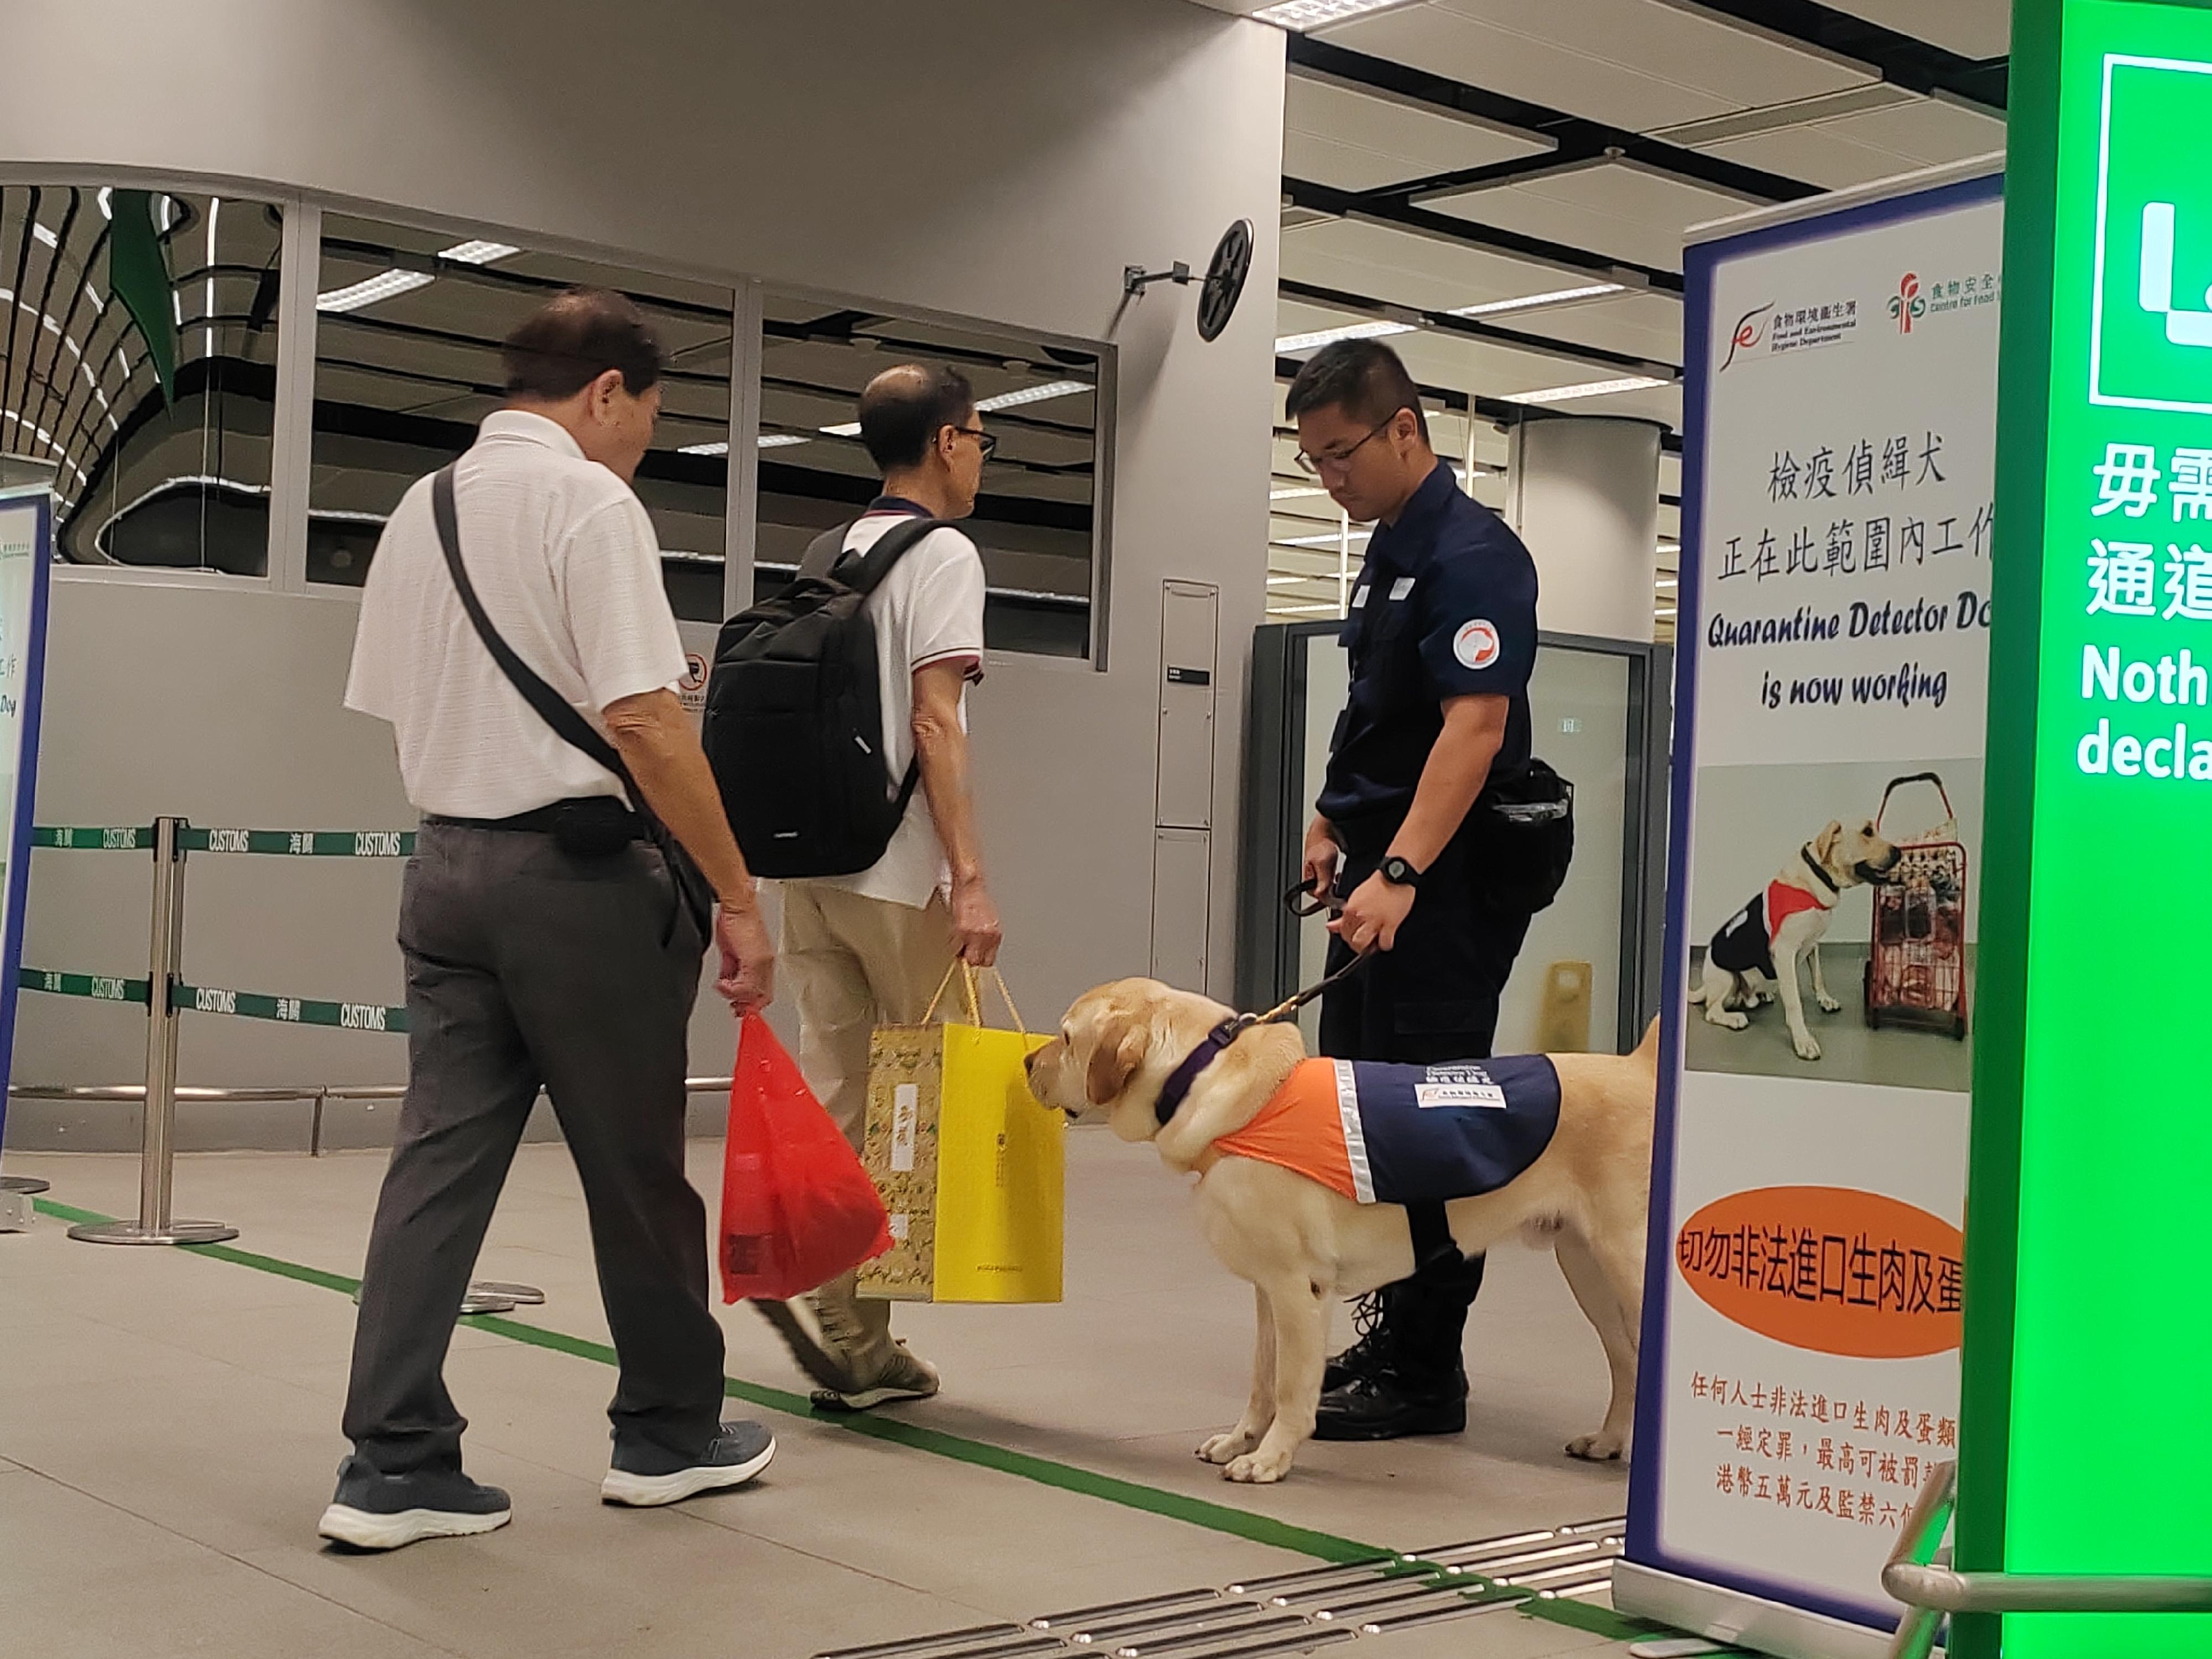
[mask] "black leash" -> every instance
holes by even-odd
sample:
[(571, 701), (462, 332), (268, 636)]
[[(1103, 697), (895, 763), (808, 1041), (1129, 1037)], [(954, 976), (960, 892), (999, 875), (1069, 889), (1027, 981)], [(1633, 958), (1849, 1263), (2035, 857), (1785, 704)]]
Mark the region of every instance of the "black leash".
[[(1216, 1026), (1168, 1079), (1156, 1103), (1156, 1119), (1163, 1127), (1171, 1120), (1205, 1069), (1244, 1033), (1261, 1025), (1280, 1023), (1356, 974), (1369, 961), (1373, 951), (1356, 952), (1346, 964), (1262, 1014), (1237, 1013)], [(1285, 904), (1301, 918), (1341, 912), (1342, 903), (1333, 896), (1319, 899), (1302, 884), (1285, 894)]]

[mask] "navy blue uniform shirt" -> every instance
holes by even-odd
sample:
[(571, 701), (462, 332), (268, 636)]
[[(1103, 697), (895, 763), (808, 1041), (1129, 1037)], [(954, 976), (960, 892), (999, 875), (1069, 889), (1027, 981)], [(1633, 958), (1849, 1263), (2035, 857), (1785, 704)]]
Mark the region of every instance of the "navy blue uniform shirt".
[(1505, 731), (1491, 775), (1510, 777), (1525, 767), (1531, 755), (1531, 720), (1527, 692), (1537, 649), (1536, 569), (1525, 545), (1494, 512), (1466, 495), (1441, 461), (1409, 500), (1395, 525), (1378, 526), (1370, 540), (1342, 637), (1349, 654), (1351, 688), (1334, 735), (1318, 810), (1332, 822), (1404, 817), (1443, 724), (1442, 702), (1465, 695), (1500, 695), (1510, 699)]

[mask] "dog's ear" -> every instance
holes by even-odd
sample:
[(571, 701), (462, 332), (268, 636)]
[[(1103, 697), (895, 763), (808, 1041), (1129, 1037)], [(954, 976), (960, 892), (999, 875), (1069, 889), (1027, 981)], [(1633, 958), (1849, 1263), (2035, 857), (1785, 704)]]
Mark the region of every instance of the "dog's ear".
[(1146, 1046), (1145, 1035), (1129, 1014), (1118, 1012), (1108, 1017), (1101, 1024), (1086, 1069), (1085, 1096), (1092, 1106), (1103, 1106), (1119, 1097), (1142, 1064)]
[(1831, 821), (1814, 839), (1814, 848), (1817, 857), (1824, 863), (1830, 861), (1833, 857), (1843, 834), (1843, 826), (1839, 821)]

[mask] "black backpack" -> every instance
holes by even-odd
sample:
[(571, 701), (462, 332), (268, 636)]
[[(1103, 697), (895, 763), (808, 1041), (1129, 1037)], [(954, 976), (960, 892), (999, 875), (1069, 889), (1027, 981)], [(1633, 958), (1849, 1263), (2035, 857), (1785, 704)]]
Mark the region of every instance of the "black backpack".
[(919, 761), (910, 763), (902, 784), (891, 786), (883, 753), (883, 706), (875, 628), (865, 608), (868, 599), (901, 556), (948, 520), (912, 517), (890, 526), (864, 554), (844, 553), (849, 525), (824, 533), (809, 545), (794, 580), (778, 593), (726, 622), (720, 633), (704, 713), (702, 741), (737, 841), (753, 873), (772, 878), (842, 876), (864, 872), (880, 860), (907, 810), (919, 780)]

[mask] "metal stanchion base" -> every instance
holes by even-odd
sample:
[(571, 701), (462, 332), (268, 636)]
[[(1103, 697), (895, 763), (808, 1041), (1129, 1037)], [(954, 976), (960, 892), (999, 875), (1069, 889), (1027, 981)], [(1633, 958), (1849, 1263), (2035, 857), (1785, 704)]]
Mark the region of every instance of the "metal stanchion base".
[(239, 1230), (222, 1223), (175, 1219), (165, 1229), (143, 1227), (135, 1221), (70, 1227), (67, 1236), (73, 1240), (99, 1243), (132, 1245), (198, 1245), (222, 1243), (240, 1237)]
[(52, 1183), (41, 1178), (14, 1176), (0, 1176), (0, 1192), (29, 1196), (50, 1191)]
[[(528, 1286), (475, 1282), (470, 1285), (459, 1310), (461, 1316), (510, 1312), (524, 1299), (543, 1303), (544, 1294)], [(357, 1289), (351, 1298), (357, 1307), (362, 1298)]]

